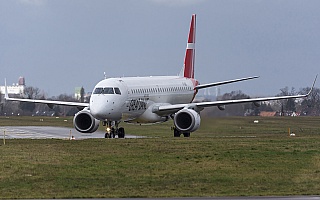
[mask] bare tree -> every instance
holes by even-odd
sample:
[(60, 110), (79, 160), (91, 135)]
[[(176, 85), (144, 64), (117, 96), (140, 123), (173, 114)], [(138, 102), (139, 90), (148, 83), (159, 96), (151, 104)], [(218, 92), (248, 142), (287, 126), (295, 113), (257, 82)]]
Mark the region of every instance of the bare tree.
[(1, 115), (3, 111), (3, 108), (2, 95), (0, 90), (0, 115)]
[[(281, 110), (281, 115), (287, 115), (289, 113), (296, 112), (296, 106), (295, 99), (283, 99), (285, 100), (281, 100), (277, 101)], [(295, 95), (297, 94), (294, 87), (291, 88), (291, 91), (289, 91), (289, 87), (286, 86), (285, 88), (281, 88), (280, 90), (281, 92), (276, 96), (284, 96)]]
[[(302, 114), (304, 115), (319, 116), (320, 114), (320, 89), (318, 88), (314, 88), (311, 93), (309, 97), (301, 102), (300, 109)], [(304, 94), (310, 91), (310, 88), (308, 87), (306, 88), (302, 88), (299, 92)]]
[[(55, 108), (56, 115), (59, 111), (59, 115), (67, 116), (71, 116), (75, 114), (77, 111), (78, 113), (78, 109), (73, 107), (67, 106), (55, 106), (54, 110)], [(62, 94), (60, 95), (55, 99), (61, 101), (63, 101), (75, 102), (79, 101), (72, 96), (73, 95)]]
[(40, 92), (41, 92), (39, 88), (35, 87), (27, 86), (29, 87), (25, 87), (24, 92), (24, 97), (30, 99), (38, 99), (39, 97), (40, 95), (41, 97)]
[[(245, 103), (241, 104), (235, 104), (226, 106), (224, 113), (225, 116), (243, 116), (246, 111), (246, 110), (251, 109), (252, 105), (253, 104), (248, 103)], [(249, 99), (250, 97), (250, 96), (245, 94), (240, 90), (236, 91), (233, 91), (229, 93), (226, 93), (219, 98), (218, 100), (230, 100), (245, 99)]]
[[(36, 87), (27, 86), (29, 87), (25, 87), (24, 92), (23, 94), (24, 98), (33, 99), (37, 99), (44, 98), (43, 95), (40, 94), (40, 89)], [(27, 114), (28, 115), (32, 113), (35, 109), (36, 108), (36, 104), (28, 102), (20, 102), (19, 107), (21, 110), (23, 114)]]

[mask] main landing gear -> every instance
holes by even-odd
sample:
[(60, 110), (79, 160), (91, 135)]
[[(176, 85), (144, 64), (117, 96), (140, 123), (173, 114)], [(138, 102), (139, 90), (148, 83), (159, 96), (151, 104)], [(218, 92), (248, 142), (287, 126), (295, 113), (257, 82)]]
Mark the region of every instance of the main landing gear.
[(106, 126), (106, 129), (105, 138), (115, 138), (117, 134), (118, 136), (118, 138), (125, 138), (125, 131), (123, 127), (118, 128), (118, 126), (120, 122), (114, 121), (105, 121), (107, 122), (103, 122), (103, 126)]
[(174, 137), (180, 137), (181, 133), (182, 135), (183, 133), (184, 137), (190, 137), (190, 132), (184, 132), (180, 131), (175, 127), (172, 128), (174, 132)]

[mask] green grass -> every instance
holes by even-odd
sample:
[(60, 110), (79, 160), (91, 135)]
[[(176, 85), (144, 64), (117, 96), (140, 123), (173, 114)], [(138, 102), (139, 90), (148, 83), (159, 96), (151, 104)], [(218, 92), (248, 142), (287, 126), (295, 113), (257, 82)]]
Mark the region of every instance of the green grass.
[[(39, 140), (17, 139), (7, 140), (5, 145), (0, 145), (0, 198), (56, 198), (145, 197), (246, 196), (320, 195), (320, 118), (315, 117), (287, 118), (268, 118), (236, 117), (229, 118), (203, 119), (201, 128), (189, 138), (173, 138), (170, 128), (172, 122), (151, 126), (142, 126), (124, 125), (127, 133), (137, 135), (154, 136), (142, 139), (93, 139), (73, 141), (59, 140)], [(45, 118), (43, 123), (37, 118), (28, 118), (20, 117), (5, 121), (0, 117), (0, 125), (19, 125), (26, 119), (30, 125), (44, 124), (49, 125), (72, 123), (71, 117), (66, 123), (63, 119)], [(295, 132), (296, 137), (288, 137), (288, 128)], [(252, 122), (256, 119), (260, 120), (257, 125)]]
[(0, 126), (49, 126), (68, 127), (73, 127), (73, 118), (71, 117), (39, 117), (23, 116), (5, 117), (1, 116), (0, 119)]

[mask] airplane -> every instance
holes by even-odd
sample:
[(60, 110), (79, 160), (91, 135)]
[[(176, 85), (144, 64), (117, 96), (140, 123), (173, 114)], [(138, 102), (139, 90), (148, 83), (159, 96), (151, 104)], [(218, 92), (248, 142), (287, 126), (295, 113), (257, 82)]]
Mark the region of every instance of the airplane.
[(195, 103), (193, 101), (197, 93), (200, 89), (232, 83), (254, 79), (258, 78), (258, 76), (249, 77), (206, 84), (200, 84), (194, 77), (195, 51), (196, 15), (192, 14), (186, 49), (183, 68), (178, 76), (159, 76), (137, 77), (106, 78), (97, 83), (93, 90), (89, 103), (71, 102), (43, 100), (12, 98), (8, 96), (7, 88), (5, 85), (5, 100), (10, 101), (30, 102), (47, 104), (51, 108), (56, 105), (76, 106), (80, 111), (73, 117), (73, 123), (76, 130), (83, 133), (92, 133), (97, 130), (101, 122), (106, 128), (105, 138), (113, 138), (117, 135), (119, 139), (125, 137), (125, 131), (123, 127), (119, 127), (120, 122), (140, 124), (151, 124), (164, 122), (173, 119), (173, 137), (179, 137), (182, 135), (185, 137), (190, 137), (190, 133), (196, 131), (200, 126), (201, 119), (200, 112), (206, 107), (216, 106), (222, 111), (226, 105), (250, 102), (259, 107), (259, 102), (265, 101), (295, 98), (304, 98), (309, 96), (315, 84), (317, 77), (315, 79), (313, 85), (308, 93), (303, 95), (299, 95), (246, 99), (203, 102)]

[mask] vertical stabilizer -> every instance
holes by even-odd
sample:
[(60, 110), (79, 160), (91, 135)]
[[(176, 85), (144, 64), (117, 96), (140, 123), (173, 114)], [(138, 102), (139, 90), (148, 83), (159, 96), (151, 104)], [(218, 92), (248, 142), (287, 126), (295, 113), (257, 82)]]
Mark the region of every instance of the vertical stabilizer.
[(188, 38), (188, 42), (187, 44), (185, 57), (184, 62), (183, 72), (183, 76), (189, 78), (194, 78), (194, 71), (195, 53), (195, 43), (196, 25), (196, 16), (194, 13), (192, 16), (189, 33)]

